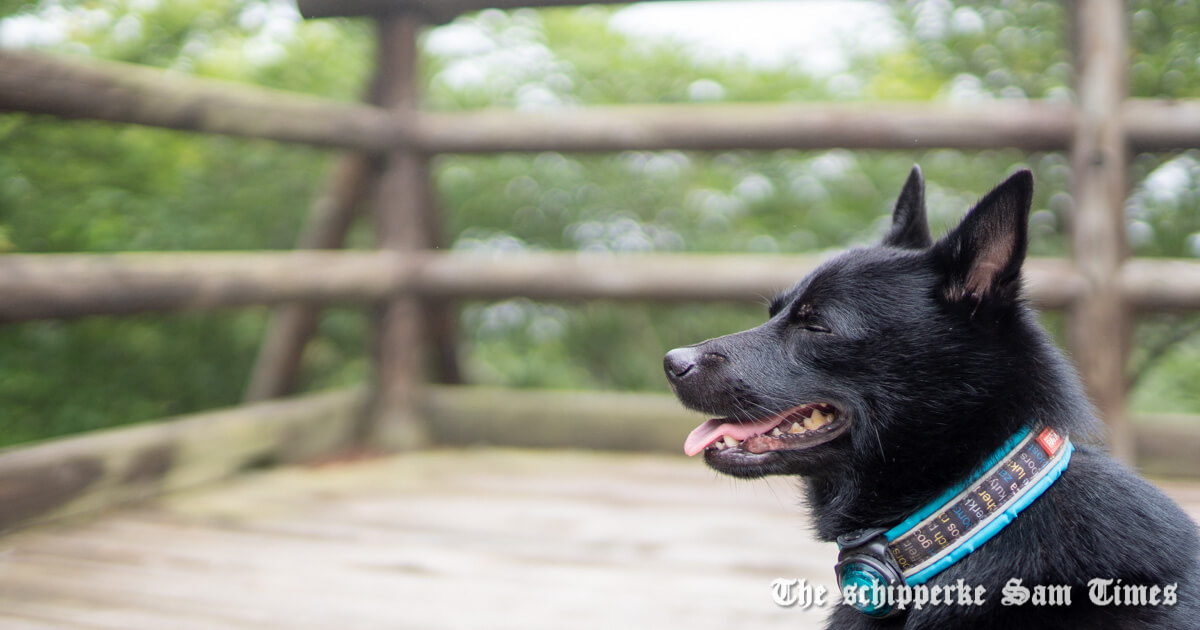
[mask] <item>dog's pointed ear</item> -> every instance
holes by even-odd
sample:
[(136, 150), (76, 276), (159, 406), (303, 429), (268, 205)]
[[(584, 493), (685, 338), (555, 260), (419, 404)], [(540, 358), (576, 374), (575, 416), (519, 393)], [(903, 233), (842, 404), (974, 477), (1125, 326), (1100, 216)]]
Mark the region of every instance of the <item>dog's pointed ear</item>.
[(920, 168), (915, 164), (898, 198), (893, 213), (892, 226), (883, 240), (883, 245), (906, 249), (926, 249), (932, 244), (932, 240), (926, 214), (924, 195), (924, 179)]
[(952, 302), (970, 300), (977, 305), (986, 301), (1011, 301), (1016, 299), (1020, 288), (1020, 269), (1026, 253), (1028, 218), (1032, 201), (1033, 177), (1030, 171), (1022, 169), (990, 192), (971, 210), (959, 225), (936, 245), (935, 251), (945, 270), (944, 296)]

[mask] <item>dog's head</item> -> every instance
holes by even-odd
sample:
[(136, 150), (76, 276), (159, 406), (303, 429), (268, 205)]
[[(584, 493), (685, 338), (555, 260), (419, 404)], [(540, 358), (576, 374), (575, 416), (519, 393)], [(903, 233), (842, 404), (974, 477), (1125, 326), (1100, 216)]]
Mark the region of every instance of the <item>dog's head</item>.
[[(1021, 267), (1025, 254), (1033, 181), (1030, 171), (1018, 172), (985, 196), (948, 235), (934, 243), (927, 223), (921, 171), (914, 167), (896, 203), (891, 229), (878, 246), (849, 251), (827, 262), (771, 302), (768, 321), (756, 328), (670, 351), (663, 362), (671, 386), (685, 406), (719, 417), (702, 424), (688, 437), (684, 448), (691, 456), (703, 452), (709, 466), (737, 477), (755, 477), (772, 474), (847, 475), (929, 467), (921, 461), (936, 449), (940, 467), (948, 456), (967, 467), (1013, 432), (1016, 423), (1039, 412), (1048, 402), (1030, 377), (1037, 361), (1055, 362), (1056, 355), (1020, 299)], [(965, 442), (974, 445), (959, 457), (949, 450)]]

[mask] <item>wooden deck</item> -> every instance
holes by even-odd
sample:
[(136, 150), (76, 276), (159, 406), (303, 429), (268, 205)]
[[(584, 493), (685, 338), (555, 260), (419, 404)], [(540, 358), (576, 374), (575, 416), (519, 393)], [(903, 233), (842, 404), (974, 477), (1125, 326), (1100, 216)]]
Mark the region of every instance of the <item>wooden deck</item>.
[[(272, 469), (83, 521), (42, 527), (0, 540), (0, 626), (7, 630), (86, 629), (125, 630), (480, 628), (819, 628), (827, 610), (782, 609), (771, 603), (770, 584), (777, 577), (801, 578), (830, 587), (834, 548), (812, 541), (790, 481), (741, 482), (718, 476), (696, 461), (680, 457), (565, 451), (479, 449), (434, 451), (317, 467)], [(1160, 483), (1195, 516), (1200, 516), (1200, 485)]]

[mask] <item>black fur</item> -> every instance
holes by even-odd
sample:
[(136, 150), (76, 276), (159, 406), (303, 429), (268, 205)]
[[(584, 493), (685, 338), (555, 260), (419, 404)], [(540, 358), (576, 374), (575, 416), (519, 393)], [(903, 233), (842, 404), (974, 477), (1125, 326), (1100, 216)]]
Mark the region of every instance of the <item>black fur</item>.
[[(1017, 430), (1040, 421), (1071, 437), (1078, 449), (1060, 480), (989, 543), (934, 578), (929, 585), (964, 582), (987, 587), (988, 603), (982, 607), (933, 606), (879, 622), (845, 606), (837, 606), (829, 620), (832, 628), (1021, 628), (1200, 628), (1200, 547), (1195, 524), (1169, 499), (1097, 448), (1083, 445), (1096, 439), (1098, 425), (1076, 375), (1020, 296), (1033, 182), (1028, 170), (1015, 174), (983, 198), (954, 230), (935, 243), (929, 236), (920, 170), (914, 168), (897, 202), (891, 229), (880, 246), (850, 251), (826, 263), (771, 303), (769, 321), (755, 328), (671, 352), (665, 366), (674, 391), (687, 407), (745, 422), (807, 402), (832, 403), (851, 424), (846, 434), (811, 449), (754, 454), (736, 449), (704, 452), (709, 466), (734, 476), (801, 475), (819, 539), (829, 541), (856, 528), (891, 527), (965, 477)], [(1151, 585), (1178, 584), (1178, 603), (1171, 607), (1099, 607), (1089, 604), (1086, 583), (1095, 576)], [(1072, 607), (1000, 606), (1002, 587), (1011, 577), (1033, 584), (1072, 585)]]

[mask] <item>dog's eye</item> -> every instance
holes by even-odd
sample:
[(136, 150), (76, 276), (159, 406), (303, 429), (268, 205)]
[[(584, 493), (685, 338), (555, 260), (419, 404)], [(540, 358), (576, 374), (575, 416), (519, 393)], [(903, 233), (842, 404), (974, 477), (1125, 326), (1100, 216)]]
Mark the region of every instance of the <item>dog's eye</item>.
[(830, 328), (820, 324), (814, 308), (808, 304), (800, 304), (790, 313), (790, 319), (792, 324), (810, 332), (827, 334), (832, 332)]

